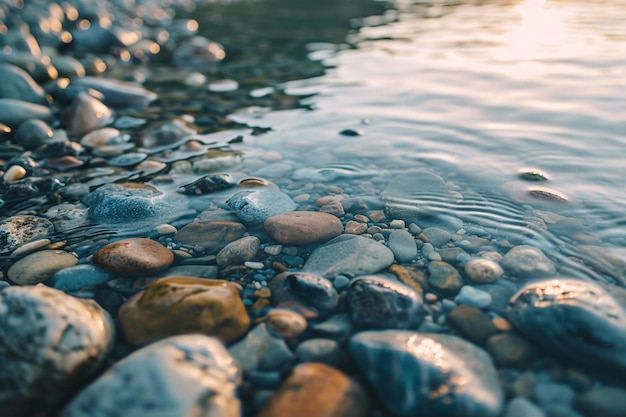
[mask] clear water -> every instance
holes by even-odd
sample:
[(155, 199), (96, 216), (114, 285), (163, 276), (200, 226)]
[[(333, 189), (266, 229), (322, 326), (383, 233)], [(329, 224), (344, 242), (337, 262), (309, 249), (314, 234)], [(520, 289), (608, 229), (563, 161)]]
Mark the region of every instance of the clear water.
[[(626, 188), (622, 186), (626, 165), (626, 2), (618, 0), (592, 1), (565, 0), (461, 1), (395, 1), (396, 10), (361, 20), (366, 26), (346, 40), (358, 48), (341, 48), (328, 44), (310, 44), (310, 57), (335, 66), (324, 76), (285, 84), (288, 93), (317, 93), (307, 100), (313, 111), (260, 112), (256, 109), (243, 109), (234, 118), (252, 125), (271, 126), (274, 130), (251, 142), (249, 161), (269, 150), (278, 151), (295, 166), (336, 170), (330, 181), (341, 182), (342, 178), (362, 177), (383, 185), (397, 174), (418, 167), (428, 168), (458, 189), (465, 199), (444, 209), (471, 222), (515, 233), (552, 252), (552, 256), (566, 261), (568, 240), (549, 232), (530, 231), (526, 219), (536, 207), (583, 221), (586, 232), (598, 238), (597, 244), (626, 247)], [(568, 198), (568, 203), (553, 203), (525, 197), (518, 201), (505, 191), (539, 185)], [(541, 184), (520, 181), (519, 172), (527, 167), (545, 172), (550, 180)], [(345, 129), (361, 130), (362, 136), (351, 137), (338, 134)]]

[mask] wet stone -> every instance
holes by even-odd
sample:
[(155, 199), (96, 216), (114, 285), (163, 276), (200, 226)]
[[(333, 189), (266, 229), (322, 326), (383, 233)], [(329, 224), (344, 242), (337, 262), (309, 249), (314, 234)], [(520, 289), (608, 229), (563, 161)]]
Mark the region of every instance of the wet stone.
[(0, 290), (0, 364), (0, 416), (25, 417), (48, 412), (56, 407), (92, 376), (113, 346), (114, 328), (110, 316), (93, 301), (81, 300), (67, 295), (60, 291), (44, 286), (15, 286)]
[(104, 269), (117, 275), (134, 277), (152, 275), (156, 274), (166, 269), (172, 264), (174, 257), (171, 251), (159, 243), (150, 239), (142, 238), (130, 238), (114, 242), (107, 245), (94, 254), (94, 263)]
[(244, 237), (228, 244), (217, 253), (216, 260), (218, 266), (223, 267), (231, 265), (240, 265), (252, 259), (258, 251), (260, 246), (260, 242), (258, 238), (253, 236), (247, 236), (249, 237)]
[(485, 347), (492, 357), (495, 363), (500, 366), (511, 367), (518, 367), (523, 368), (527, 367), (533, 359), (537, 356), (537, 352), (533, 345), (525, 339), (515, 334), (508, 333), (492, 335), (486, 342)]
[(7, 275), (10, 280), (20, 285), (33, 285), (44, 282), (53, 276), (56, 272), (68, 267), (70, 267), (78, 263), (78, 259), (73, 254), (60, 250), (42, 250), (28, 255), (14, 263), (8, 270)]
[(540, 249), (531, 246), (521, 245), (513, 248), (503, 256), (499, 264), (508, 275), (521, 278), (535, 278), (552, 276), (556, 274), (556, 269), (553, 263)]
[(50, 142), (53, 138), (54, 133), (50, 126), (43, 120), (30, 119), (20, 124), (19, 128), (16, 130), (13, 142), (26, 148), (35, 148), (43, 144)]
[(515, 397), (508, 403), (505, 409), (503, 417), (546, 417), (545, 412), (540, 408), (527, 399), (523, 397)]
[(308, 258), (303, 268), (303, 272), (310, 272), (325, 276), (335, 276), (341, 274), (363, 275), (375, 273), (391, 265), (394, 260), (393, 252), (381, 243), (365, 237), (350, 235), (341, 235), (315, 249)]
[(444, 245), (451, 240), (451, 234), (445, 230), (439, 228), (433, 227), (428, 227), (423, 229), (422, 233), (426, 238), (428, 243), (430, 243), (435, 247), (439, 247)]
[(153, 281), (147, 289), (135, 295), (122, 305), (118, 313), (119, 325), (126, 340), (133, 345), (143, 345), (159, 339), (179, 334), (200, 333), (216, 337), (225, 343), (231, 342), (244, 334), (248, 329), (250, 321), (237, 289), (233, 284), (223, 281), (190, 277), (170, 277)]
[(582, 411), (585, 416), (619, 417), (623, 417), (626, 409), (626, 389), (609, 386), (603, 386), (590, 389), (576, 397), (575, 402), (576, 408)]
[(264, 222), (264, 229), (274, 240), (281, 244), (288, 245), (307, 245), (325, 242), (340, 235), (343, 230), (343, 226), (340, 220), (336, 217), (330, 214), (320, 212), (292, 211), (267, 218)]
[(32, 78), (27, 72), (14, 65), (6, 63), (0, 63), (0, 79), (3, 81), (0, 84), (0, 98), (5, 99), (10, 99), (21, 100), (42, 105), (47, 105), (47, 102), (44, 91)]
[(0, 222), (0, 253), (11, 252), (21, 245), (30, 241), (45, 237), (54, 231), (54, 226), (49, 220), (35, 216), (28, 216), (17, 215), (8, 218)]
[(475, 343), (482, 344), (490, 337), (498, 332), (487, 314), (476, 308), (465, 305), (459, 305), (446, 316), (448, 323), (460, 333), (464, 337)]
[(480, 309), (488, 307), (491, 303), (492, 299), (491, 295), (487, 292), (468, 285), (464, 285), (461, 289), (459, 293), (455, 296), (454, 301), (458, 304), (463, 304)]
[(428, 283), (431, 288), (447, 296), (451, 296), (457, 294), (463, 285), (463, 281), (457, 270), (453, 266), (442, 261), (433, 261), (429, 263), (428, 270), (429, 275), (428, 279)]
[(483, 258), (473, 258), (465, 264), (464, 269), (468, 279), (472, 282), (478, 284), (483, 284), (490, 283), (498, 279), (503, 273), (502, 267), (497, 263), (491, 260)]
[(216, 254), (229, 243), (242, 238), (246, 231), (245, 226), (237, 222), (218, 220), (199, 220), (188, 224), (179, 230), (173, 237), (175, 241), (185, 245), (194, 246), (198, 245), (203, 247), (205, 251), (212, 254)]
[(335, 309), (338, 303), (339, 296), (331, 281), (323, 277), (311, 273), (297, 272), (286, 274), (286, 280), (292, 293), (309, 305), (323, 311), (330, 311)]
[(97, 287), (105, 284), (114, 278), (114, 275), (96, 266), (89, 264), (81, 264), (65, 268), (55, 273), (48, 284), (59, 290), (66, 292), (76, 291), (84, 288)]
[(108, 107), (99, 100), (86, 93), (81, 92), (76, 96), (71, 105), (66, 111), (64, 115), (64, 121), (68, 131), (72, 132), (79, 135), (83, 135), (97, 129), (105, 126), (112, 122), (113, 118), (113, 113)]
[(380, 277), (369, 276), (358, 278), (352, 281), (347, 291), (347, 300), (351, 314), (351, 318), (357, 327), (371, 329), (381, 329), (388, 328), (407, 329), (416, 328), (423, 320), (424, 315), (422, 298), (420, 294), (409, 287), (403, 284)]
[(624, 373), (626, 369), (626, 290), (618, 287), (592, 282), (569, 279), (552, 279), (532, 283), (527, 285), (511, 298), (507, 316), (517, 329), (539, 345), (551, 351), (560, 358), (566, 358), (598, 372), (615, 373)]
[(393, 230), (390, 234), (387, 243), (388, 248), (394, 253), (395, 259), (399, 262), (408, 262), (417, 256), (417, 247), (412, 235), (408, 231), (402, 230)]
[(129, 416), (156, 417), (166, 415), (185, 417), (191, 417), (199, 415), (227, 417), (239, 417), (241, 413), (241, 404), (236, 395), (236, 390), (241, 381), (241, 371), (220, 341), (214, 338), (196, 334), (172, 337), (138, 350), (117, 363), (74, 398), (61, 413), (59, 417), (83, 417), (87, 409), (89, 414), (104, 417), (114, 417), (119, 415), (120, 409)]
[(296, 209), (296, 204), (288, 195), (283, 193), (276, 187), (263, 187), (259, 188), (237, 192), (226, 201), (226, 205), (238, 215), (243, 221), (251, 223), (260, 223), (273, 216), (292, 211)]
[(258, 369), (263, 364), (267, 368), (268, 364), (275, 368), (279, 368), (290, 363), (293, 358), (293, 355), (283, 339), (275, 336), (269, 331), (266, 323), (261, 323), (246, 334), (244, 338), (229, 347), (229, 352), (239, 363), (244, 371), (247, 372)]
[(77, 93), (82, 91), (85, 92), (92, 90), (99, 91), (102, 95), (102, 100), (106, 105), (116, 109), (121, 108), (143, 107), (153, 101), (157, 98), (157, 94), (144, 88), (138, 84), (130, 82), (107, 78), (87, 76), (73, 79), (67, 89)]
[(299, 344), (295, 351), (296, 358), (301, 362), (313, 362), (322, 363), (336, 368), (340, 367), (343, 361), (343, 353), (338, 343), (334, 339), (317, 338), (309, 339)]
[(307, 329), (307, 321), (302, 315), (294, 311), (285, 309), (273, 309), (269, 311), (266, 317), (267, 328), (274, 336), (288, 339), (297, 337)]
[(503, 394), (493, 365), (489, 357), (484, 351), (472, 344), (452, 335), (422, 333), (398, 330), (370, 331), (359, 333), (350, 340), (349, 349), (356, 361), (357, 365), (387, 411), (394, 415), (410, 417), (417, 415), (428, 417), (443, 416), (494, 417), (499, 415), (503, 406)]
[(294, 416), (305, 417), (340, 416), (363, 417), (369, 415), (369, 401), (366, 393), (360, 385), (340, 371), (320, 363), (306, 363), (296, 367), (279, 388), (268, 400), (257, 416), (262, 417), (290, 417)]

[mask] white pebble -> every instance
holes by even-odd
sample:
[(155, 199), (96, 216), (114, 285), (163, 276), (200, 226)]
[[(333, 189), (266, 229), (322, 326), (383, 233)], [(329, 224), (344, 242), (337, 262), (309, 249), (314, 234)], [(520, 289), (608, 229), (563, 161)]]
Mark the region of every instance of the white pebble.
[(248, 261), (244, 263), (244, 266), (251, 269), (260, 270), (264, 268), (264, 264), (260, 262), (258, 262)]
[(405, 227), (405, 221), (396, 219), (391, 221), (389, 226), (393, 229), (404, 229)]
[(173, 226), (169, 224), (161, 224), (155, 227), (155, 231), (160, 235), (170, 235), (176, 233), (177, 231), (176, 227)]

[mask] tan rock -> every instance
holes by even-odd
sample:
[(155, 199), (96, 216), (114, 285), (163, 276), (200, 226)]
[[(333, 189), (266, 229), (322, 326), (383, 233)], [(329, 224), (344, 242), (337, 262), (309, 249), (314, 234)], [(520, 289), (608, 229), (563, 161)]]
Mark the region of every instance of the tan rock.
[(20, 285), (34, 285), (45, 281), (52, 277), (57, 271), (74, 265), (78, 263), (78, 259), (73, 254), (60, 250), (43, 250), (28, 255), (13, 264), (9, 269), (7, 273), (9, 279), (14, 282)]
[(264, 229), (273, 239), (282, 244), (293, 245), (306, 245), (325, 242), (341, 234), (343, 230), (343, 226), (340, 220), (336, 217), (326, 213), (302, 211), (294, 211), (280, 214), (266, 219), (264, 223)]
[(202, 246), (207, 251), (212, 254), (217, 253), (229, 243), (241, 238), (246, 231), (245, 226), (237, 222), (217, 220), (202, 220), (195, 221), (185, 226), (174, 235), (173, 239), (180, 243), (193, 246), (198, 245)]
[(168, 249), (159, 243), (150, 239), (142, 238), (130, 238), (114, 242), (107, 245), (94, 255), (94, 263), (99, 266), (117, 275), (134, 277), (137, 276), (146, 276), (156, 274), (168, 268), (172, 263), (174, 259), (173, 253)]
[(143, 345), (165, 337), (182, 334), (199, 333), (217, 337), (225, 343), (231, 342), (244, 334), (249, 328), (250, 320), (236, 288), (233, 284), (225, 281), (190, 277), (169, 277), (154, 281), (147, 289), (137, 294), (125, 302), (118, 311), (118, 319), (120, 327), (127, 341), (134, 345)]
[(298, 336), (307, 329), (307, 321), (302, 315), (294, 311), (285, 309), (273, 309), (268, 314), (266, 318), (267, 326), (270, 333), (283, 338), (293, 338)]
[(230, 265), (237, 265), (245, 263), (254, 257), (260, 246), (260, 242), (258, 238), (253, 236), (248, 236), (237, 240), (228, 244), (217, 253), (216, 260), (218, 266), (223, 267)]
[(336, 369), (320, 363), (305, 363), (296, 367), (292, 373), (269, 399), (257, 417), (363, 417), (369, 414), (369, 402), (365, 392), (359, 384), (341, 372)]

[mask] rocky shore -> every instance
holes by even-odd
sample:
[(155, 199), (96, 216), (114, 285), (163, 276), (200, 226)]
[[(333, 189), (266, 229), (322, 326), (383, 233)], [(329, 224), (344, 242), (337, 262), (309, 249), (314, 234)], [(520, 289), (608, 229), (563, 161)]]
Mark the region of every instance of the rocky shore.
[[(501, 194), (521, 215), (515, 234), (495, 222), (482, 221), (443, 209), (468, 203), (478, 207), (489, 199), (427, 167), (381, 176), (305, 166), (277, 151), (261, 151), (248, 160), (246, 140), (270, 130), (234, 122), (227, 115), (241, 108), (264, 111), (307, 107), (302, 98), (281, 92), (280, 82), (323, 74), (325, 65), (305, 58), (282, 57), (277, 53), (264, 65), (257, 65), (252, 51), (235, 48), (231, 59), (228, 43), (202, 35), (198, 21), (184, 17), (205, 9), (191, 2), (81, 2), (0, 2), (0, 158), (2, 165), (0, 187), (0, 417), (155, 416), (285, 417), (292, 416), (618, 417), (626, 415), (626, 264), (614, 255), (615, 243), (601, 241), (584, 221), (566, 216), (567, 197), (548, 187), (548, 174), (524, 169), (518, 182), (503, 187)], [(379, 3), (354, 1), (331, 10), (347, 18), (384, 12)], [(337, 33), (327, 27), (319, 41), (343, 42), (349, 28)], [(550, 234), (563, 243), (557, 254), (540, 237)], [(359, 130), (344, 130), (339, 136), (358, 139)], [(230, 7), (216, 5), (208, 22)], [(283, 8), (283, 2), (254, 2)], [(241, 3), (243, 17), (255, 15)], [(589, 273), (573, 273), (572, 263)]]

